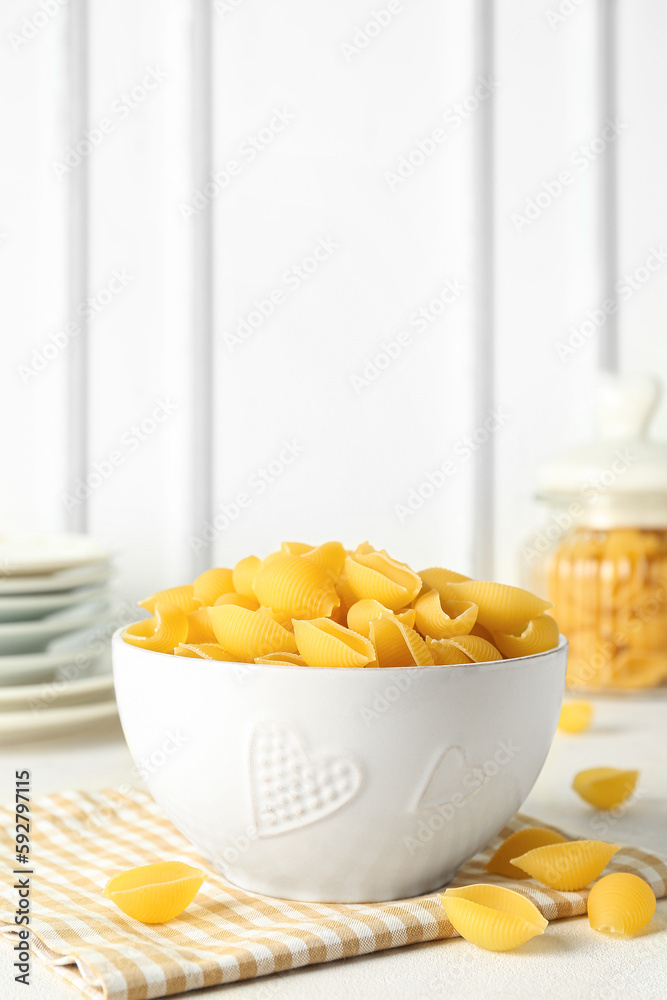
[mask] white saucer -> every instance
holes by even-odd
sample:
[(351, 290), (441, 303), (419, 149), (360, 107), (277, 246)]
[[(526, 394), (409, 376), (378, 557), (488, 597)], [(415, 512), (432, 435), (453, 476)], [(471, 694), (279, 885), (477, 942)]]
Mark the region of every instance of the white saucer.
[(12, 685), (25, 686), (54, 678), (58, 670), (75, 665), (79, 672), (88, 674), (106, 648), (99, 642), (92, 644), (88, 639), (88, 644), (82, 640), (78, 646), (55, 648), (51, 648), (42, 652), (11, 656), (0, 656), (0, 692), (4, 686)]
[(72, 567), (108, 559), (109, 553), (105, 547), (87, 535), (66, 534), (9, 533), (0, 536), (0, 576), (45, 574)]
[(67, 609), (36, 621), (5, 623), (0, 624), (0, 656), (14, 654), (44, 651), (49, 642), (61, 635), (101, 624), (111, 618), (111, 607), (109, 601), (99, 601), (89, 604), (81, 605), (75, 609)]
[(2, 576), (0, 569), (0, 595), (13, 595), (43, 593), (52, 593), (72, 589), (86, 585), (105, 582), (109, 579), (111, 572), (111, 564), (106, 561), (50, 573), (40, 574), (32, 576)]
[(113, 695), (113, 681), (110, 658), (108, 654), (100, 663), (100, 671), (94, 676), (74, 676), (71, 680), (66, 677), (52, 679), (44, 683), (27, 684), (0, 688), (0, 715), (5, 712), (32, 711), (77, 705), (109, 700)]
[(88, 730), (95, 729), (117, 717), (116, 701), (112, 698), (107, 700), (88, 704), (51, 708), (35, 711), (31, 710), (1, 713), (0, 718), (0, 744), (17, 743), (21, 741), (33, 741), (61, 735), (74, 735)]
[(53, 594), (46, 593), (15, 595), (8, 595), (0, 594), (0, 623), (13, 623), (37, 620), (56, 611), (84, 603), (101, 599), (107, 595), (106, 586), (89, 586)]

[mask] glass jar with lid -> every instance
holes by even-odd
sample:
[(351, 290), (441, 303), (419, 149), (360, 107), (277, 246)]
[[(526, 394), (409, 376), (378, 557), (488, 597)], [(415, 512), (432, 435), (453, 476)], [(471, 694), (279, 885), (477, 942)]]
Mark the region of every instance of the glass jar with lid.
[(526, 586), (555, 604), (552, 613), (569, 642), (568, 685), (573, 688), (593, 690), (634, 690), (667, 684), (667, 444), (649, 441), (645, 433), (658, 400), (659, 385), (651, 378), (606, 376), (600, 382), (597, 397), (598, 441), (561, 456), (541, 469), (539, 497), (547, 507), (547, 517), (538, 533), (523, 546)]

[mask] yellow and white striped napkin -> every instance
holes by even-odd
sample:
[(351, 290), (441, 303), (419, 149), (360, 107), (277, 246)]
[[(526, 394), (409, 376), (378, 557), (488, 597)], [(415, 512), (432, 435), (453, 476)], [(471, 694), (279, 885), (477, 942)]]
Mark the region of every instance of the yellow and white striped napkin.
[[(138, 790), (125, 796), (113, 791), (95, 793), (69, 792), (47, 797), (31, 806), (31, 950), (86, 997), (114, 1000), (144, 1000), (414, 943), (456, 936), (435, 894), (391, 903), (342, 905), (289, 902), (255, 895), (226, 885), (213, 871), (193, 902), (181, 916), (165, 925), (145, 925), (126, 916), (101, 892), (106, 882), (117, 871), (162, 860), (179, 860), (210, 871), (207, 864), (164, 816), (149, 794)], [(483, 866), (502, 840), (525, 825), (545, 825), (519, 814), (489, 847), (461, 868), (453, 885), (485, 881), (511, 886), (530, 898), (548, 920), (585, 913), (588, 890), (565, 893), (546, 888), (531, 880), (513, 881), (486, 873)], [(1, 809), (0, 836), (5, 861), (0, 877), (0, 932), (15, 940), (17, 895), (14, 856), (15, 817), (13, 810)], [(629, 871), (644, 877), (658, 898), (667, 895), (667, 861), (638, 848), (622, 847), (605, 871)]]

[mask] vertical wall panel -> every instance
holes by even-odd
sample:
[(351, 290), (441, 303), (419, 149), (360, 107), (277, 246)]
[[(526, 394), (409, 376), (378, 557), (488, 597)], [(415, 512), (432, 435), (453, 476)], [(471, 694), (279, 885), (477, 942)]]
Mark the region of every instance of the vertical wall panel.
[[(253, 548), (268, 552), (284, 537), (361, 539), (371, 532), (372, 541), (418, 563), (440, 561), (469, 569), (472, 554), (471, 451), (465, 439), (475, 430), (473, 329), (476, 288), (474, 230), (475, 66), (471, 6), (430, 2), (404, 6), (387, 25), (378, 27), (371, 6), (348, 2), (322, 7), (299, 0), (278, 7), (262, 1), (224, 10), (217, 25), (215, 97), (217, 189), (202, 211), (213, 210), (216, 218), (216, 539), (218, 558), (227, 563)], [(448, 304), (435, 301), (444, 289)]]

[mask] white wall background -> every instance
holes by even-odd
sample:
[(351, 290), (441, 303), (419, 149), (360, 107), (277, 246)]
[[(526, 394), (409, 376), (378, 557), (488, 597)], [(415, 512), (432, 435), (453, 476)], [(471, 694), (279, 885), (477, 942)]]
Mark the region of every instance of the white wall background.
[[(129, 597), (189, 578), (198, 567), (271, 551), (282, 538), (371, 540), (418, 566), (435, 563), (515, 581), (519, 546), (537, 516), (532, 500), (538, 463), (591, 434), (589, 403), (604, 344), (615, 346), (610, 322), (564, 359), (557, 350), (606, 298), (614, 259), (618, 277), (634, 271), (667, 237), (663, 71), (667, 10), (658, 0), (504, 0), (498, 3), (439, 0), (314, 4), (305, 0), (140, 0), (71, 0), (67, 5), (21, 0), (0, 10), (4, 193), (0, 225), (2, 335), (4, 339), (1, 530), (87, 528), (117, 550), (121, 588)], [(667, 375), (667, 262), (623, 304), (617, 323), (620, 367)], [(396, 510), (443, 464), (449, 475), (420, 509), (400, 517)], [(232, 515), (242, 493), (246, 503), (199, 553), (191, 541), (214, 516)], [(89, 128), (102, 140), (65, 172), (56, 166)], [(474, 451), (465, 442), (499, 406), (501, 427)], [(429, 154), (401, 182), (387, 178), (419, 144)], [(67, 503), (78, 482), (108, 465), (85, 503)], [(73, 321), (82, 331), (66, 345), (62, 336), (39, 372), (45, 346)], [(386, 348), (398, 356), (372, 381), (366, 364)], [(610, 113), (620, 132), (601, 152), (597, 141)], [(439, 313), (432, 304), (448, 282), (460, 291)], [(364, 29), (379, 9), (394, 10), (388, 24)], [(474, 104), (481, 79), (491, 79), (493, 95)], [(156, 426), (150, 420), (163, 400), (171, 413)], [(258, 317), (255, 306), (274, 297), (272, 314)], [(96, 309), (88, 324), (81, 314), (92, 295)], [(524, 224), (528, 199), (543, 206)], [(657, 422), (667, 436), (667, 406)], [(615, 93), (603, 82), (611, 66)]]

